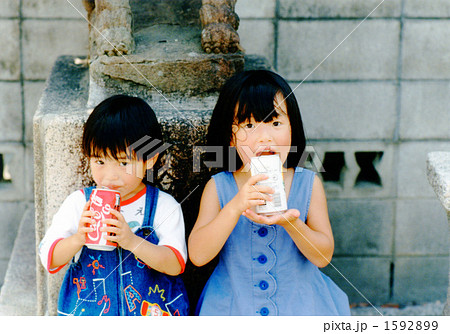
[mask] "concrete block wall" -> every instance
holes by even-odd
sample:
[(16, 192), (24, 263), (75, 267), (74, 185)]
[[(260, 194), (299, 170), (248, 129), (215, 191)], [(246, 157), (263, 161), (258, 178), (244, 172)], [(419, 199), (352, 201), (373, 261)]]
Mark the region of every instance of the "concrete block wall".
[[(426, 156), (429, 151), (450, 150), (449, 112), (450, 64), (450, 0), (353, 0), (238, 0), (236, 10), (241, 19), (239, 31), (246, 53), (264, 55), (277, 71), (289, 80), (299, 101), (312, 151), (331, 171), (325, 184), (336, 243), (335, 260), (325, 270), (349, 295), (353, 302), (385, 303), (389, 302), (408, 303), (444, 299), (448, 280), (448, 231), (445, 214), (426, 180), (425, 167)], [(58, 54), (86, 55), (88, 46), (88, 25), (81, 15), (85, 13), (80, 0), (2, 0), (0, 4), (0, 37), (3, 47), (0, 59), (0, 153), (7, 165), (6, 182), (0, 182), (0, 208), (9, 212), (24, 212), (24, 207), (33, 201), (32, 118), (51, 68)], [(0, 220), (0, 227), (12, 234), (21, 217), (11, 213)], [(2, 281), (2, 265), (6, 268), (8, 253), (3, 251), (0, 260), (0, 285)], [(361, 21), (378, 6), (370, 17)]]
[(60, 54), (87, 55), (88, 29), (86, 22), (74, 8), (84, 13), (84, 9), (80, 0), (59, 1), (55, 0), (1, 0), (0, 5), (0, 42), (2, 46), (0, 57), (0, 168), (0, 210), (3, 214), (0, 220), (0, 287), (2, 284), (18, 227), (26, 207), (32, 206), (34, 197), (33, 140), (32, 120), (48, 76), (55, 60)]
[(299, 101), (312, 152), (316, 153), (330, 174), (322, 173), (328, 198), (329, 210), (336, 243), (334, 260), (325, 270), (349, 295), (352, 302), (407, 303), (445, 300), (448, 281), (448, 230), (446, 214), (427, 182), (426, 173), (426, 159), (428, 151), (450, 151), (450, 34), (450, 0), (390, 0), (346, 1), (320, 0), (237, 1), (237, 10), (241, 19), (240, 35), (246, 52), (264, 54), (272, 63), (275, 69), (290, 82)]

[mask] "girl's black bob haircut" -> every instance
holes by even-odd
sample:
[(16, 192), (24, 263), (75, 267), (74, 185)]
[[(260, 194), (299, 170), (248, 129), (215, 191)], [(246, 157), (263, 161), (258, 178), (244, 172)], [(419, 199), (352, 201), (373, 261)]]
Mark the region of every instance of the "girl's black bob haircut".
[[(135, 145), (139, 142), (146, 144), (156, 139), (162, 144), (162, 134), (161, 129), (154, 112), (150, 106), (143, 100), (139, 98), (122, 95), (116, 95), (108, 98), (96, 106), (85, 123), (82, 140), (82, 152), (86, 158), (97, 157), (111, 157), (117, 160), (124, 154), (128, 157), (136, 158), (145, 161), (152, 157), (151, 152), (143, 152), (142, 145)], [(156, 149), (153, 147), (153, 153)]]
[(242, 165), (242, 161), (235, 152), (230, 155), (230, 146), (233, 136), (232, 128), (233, 124), (239, 124), (253, 117), (258, 122), (269, 122), (277, 116), (274, 105), (275, 95), (281, 94), (286, 105), (291, 128), (291, 150), (284, 165), (289, 168), (298, 166), (306, 144), (306, 140), (299, 108), (295, 95), (286, 81), (276, 73), (266, 70), (251, 70), (238, 73), (229, 79), (222, 88), (216, 105), (213, 111), (208, 129), (207, 140), (207, 146), (218, 146), (222, 147), (224, 160), (222, 170), (230, 170), (239, 169)]

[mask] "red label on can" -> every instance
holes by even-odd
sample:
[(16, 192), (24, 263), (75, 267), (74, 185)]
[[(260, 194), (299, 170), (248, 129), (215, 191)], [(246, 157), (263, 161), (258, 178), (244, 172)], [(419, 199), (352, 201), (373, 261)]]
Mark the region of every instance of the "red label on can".
[(103, 250), (113, 250), (118, 245), (105, 239), (107, 232), (102, 232), (103, 222), (104, 219), (115, 219), (117, 218), (110, 213), (112, 208), (118, 211), (120, 210), (120, 194), (118, 191), (107, 189), (99, 189), (97, 188), (92, 190), (90, 198), (90, 211), (94, 213), (94, 215), (91, 220), (91, 225), (90, 227), (94, 229), (92, 232), (86, 234), (86, 246), (92, 249)]

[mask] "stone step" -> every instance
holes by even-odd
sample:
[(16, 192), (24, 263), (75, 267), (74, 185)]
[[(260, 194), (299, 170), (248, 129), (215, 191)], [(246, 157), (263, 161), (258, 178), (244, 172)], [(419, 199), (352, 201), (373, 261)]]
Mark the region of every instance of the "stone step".
[(36, 279), (36, 253), (34, 208), (30, 208), (26, 210), (21, 222), (19, 228), (5, 277), (4, 283), (0, 292), (0, 315), (11, 316), (27, 316), (36, 315), (37, 296)]

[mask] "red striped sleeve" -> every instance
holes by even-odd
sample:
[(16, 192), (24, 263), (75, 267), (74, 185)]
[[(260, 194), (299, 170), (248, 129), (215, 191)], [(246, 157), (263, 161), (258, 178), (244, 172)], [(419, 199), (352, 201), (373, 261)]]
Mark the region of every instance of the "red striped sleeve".
[(172, 250), (177, 258), (178, 261), (181, 267), (181, 272), (178, 274), (182, 274), (184, 272), (186, 264), (183, 257), (179, 251), (173, 247), (172, 246), (164, 245), (166, 247)]
[(48, 253), (47, 269), (50, 274), (54, 274), (61, 270), (65, 265), (60, 266), (56, 268), (50, 268), (52, 258), (54, 249), (56, 245), (59, 241), (63, 240), (65, 238), (60, 238), (56, 240), (55, 240), (51, 246)]

